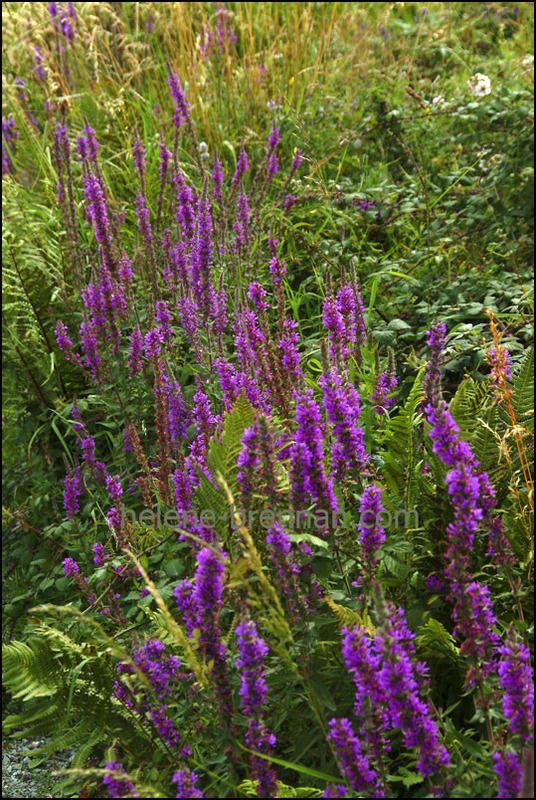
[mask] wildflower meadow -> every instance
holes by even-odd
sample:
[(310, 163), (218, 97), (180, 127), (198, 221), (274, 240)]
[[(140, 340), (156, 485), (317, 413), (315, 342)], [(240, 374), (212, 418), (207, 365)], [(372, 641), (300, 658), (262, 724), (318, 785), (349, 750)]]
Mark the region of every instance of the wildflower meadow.
[(3, 387), (3, 731), (10, 737), (49, 737), (31, 756), (29, 770), (68, 748), (74, 752), (70, 768), (54, 772), (50, 797), (311, 798), (533, 797), (534, 793), (533, 532), (533, 5), (529, 3), (40, 3), (2, 3)]

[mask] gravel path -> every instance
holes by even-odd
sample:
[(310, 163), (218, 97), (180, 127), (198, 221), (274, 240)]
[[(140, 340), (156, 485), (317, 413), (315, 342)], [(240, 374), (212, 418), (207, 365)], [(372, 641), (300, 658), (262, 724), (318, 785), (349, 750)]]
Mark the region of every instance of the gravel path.
[(33, 740), (27, 739), (12, 739), (7, 736), (2, 736), (2, 798), (39, 798), (64, 797), (64, 794), (51, 794), (52, 787), (59, 777), (51, 775), (55, 770), (69, 767), (74, 751), (67, 751), (55, 755), (55, 764), (51, 757), (30, 771), (28, 765), (32, 758), (32, 752), (45, 744), (50, 739), (42, 738)]

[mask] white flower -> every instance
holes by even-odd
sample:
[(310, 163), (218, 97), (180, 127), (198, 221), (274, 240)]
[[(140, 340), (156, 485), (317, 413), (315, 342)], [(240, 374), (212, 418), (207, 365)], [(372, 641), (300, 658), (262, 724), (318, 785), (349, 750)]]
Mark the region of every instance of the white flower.
[(471, 93), (481, 97), (488, 95), (491, 91), (491, 83), (489, 77), (481, 73), (477, 73), (468, 79), (467, 84)]

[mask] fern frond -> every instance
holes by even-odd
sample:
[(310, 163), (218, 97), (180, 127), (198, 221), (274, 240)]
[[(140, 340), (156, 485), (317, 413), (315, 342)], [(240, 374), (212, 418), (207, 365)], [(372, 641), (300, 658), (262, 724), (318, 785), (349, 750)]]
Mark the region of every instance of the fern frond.
[(357, 625), (364, 628), (372, 635), (376, 634), (376, 629), (369, 617), (368, 610), (364, 609), (363, 613), (361, 614), (346, 607), (336, 603), (328, 595), (324, 595), (324, 599), (337, 618), (339, 627), (349, 626), (353, 626)]

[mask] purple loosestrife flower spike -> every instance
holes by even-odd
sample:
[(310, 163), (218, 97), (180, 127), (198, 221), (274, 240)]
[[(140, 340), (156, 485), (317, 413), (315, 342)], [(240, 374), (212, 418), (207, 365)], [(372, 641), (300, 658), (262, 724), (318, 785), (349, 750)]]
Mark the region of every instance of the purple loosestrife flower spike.
[(132, 378), (137, 372), (141, 371), (143, 362), (143, 338), (139, 329), (135, 328), (131, 334), (131, 347), (130, 356), (128, 364), (129, 372), (129, 376)]
[(184, 402), (180, 385), (176, 383), (167, 383), (167, 395), (169, 412), (168, 417), (170, 442), (175, 445), (179, 445), (187, 439), (187, 429), (189, 422)]
[(100, 145), (96, 137), (95, 130), (88, 125), (82, 130), (82, 136), (78, 137), (77, 142), (77, 151), (80, 159), (88, 161), (94, 165), (97, 163), (97, 153)]
[(329, 346), (329, 354), (336, 364), (339, 349), (344, 358), (357, 354), (360, 347), (366, 340), (364, 307), (359, 289), (350, 285), (346, 285), (341, 287), (336, 296), (328, 294), (324, 302), (323, 311), (323, 323), (328, 332)]
[(99, 178), (95, 175), (89, 172), (84, 176), (85, 190), (85, 195), (89, 205), (89, 211), (93, 224), (95, 232), (95, 236), (102, 248), (105, 266), (113, 272), (115, 267), (114, 250), (111, 234), (111, 230), (106, 205), (104, 193)]
[[(402, 728), (405, 745), (410, 749), (419, 748), (418, 770), (425, 778), (442, 770), (449, 762), (448, 752), (439, 742), (437, 726), (431, 717), (428, 705), (419, 697), (420, 687), (419, 682), (427, 669), (425, 664), (414, 660), (415, 649), (412, 640), (414, 636), (407, 627), (402, 609), (397, 609), (389, 602), (384, 623), (375, 635), (370, 635), (365, 628), (343, 628), (343, 657), (356, 685), (356, 715), (364, 717), (364, 725), (360, 732), (367, 742), (370, 753), (381, 759), (387, 750), (385, 735), (390, 729)], [(371, 713), (374, 719), (373, 729), (366, 717)]]
[[(113, 798), (119, 798), (124, 797), (125, 794), (128, 793), (135, 797), (139, 797), (139, 795), (135, 789), (133, 784), (126, 779), (122, 779), (115, 777), (112, 775), (105, 775), (103, 778), (103, 783), (106, 787), (108, 794)], [(120, 762), (107, 762), (105, 769), (111, 772), (118, 772), (126, 775), (127, 774)]]
[(175, 183), (177, 190), (177, 200), (176, 221), (184, 237), (188, 240), (194, 236), (195, 228), (196, 203), (193, 191), (186, 183), (184, 175), (179, 171), (175, 178)]
[(251, 211), (248, 197), (245, 193), (239, 195), (237, 199), (237, 209), (233, 225), (233, 229), (235, 233), (234, 242), (234, 250), (241, 255), (245, 255), (246, 250), (251, 237)]
[(289, 214), (291, 208), (292, 208), (296, 201), (296, 197), (292, 194), (288, 193), (290, 194), (286, 194), (283, 208), (284, 206), (285, 215)]
[(76, 561), (70, 558), (66, 558), (63, 562), (63, 569), (66, 576), (73, 576), (80, 573), (80, 568)]
[[(263, 658), (269, 651), (263, 639), (259, 637), (255, 623), (251, 620), (245, 619), (236, 628), (237, 643), (239, 655), (236, 665), (241, 671), (241, 686), (239, 691), (242, 707), (246, 715), (250, 717), (246, 733), (246, 742), (248, 747), (266, 755), (272, 755), (277, 739), (263, 724), (263, 706), (267, 699), (267, 688), (264, 673)], [(266, 760), (256, 757), (251, 757), (252, 775), (257, 781), (257, 789), (259, 797), (276, 797), (278, 788), (275, 770), (270, 769)]]
[(269, 150), (273, 151), (281, 140), (280, 131), (278, 127), (274, 125), (270, 134), (268, 141)]
[(267, 687), (264, 675), (263, 658), (270, 651), (263, 639), (259, 637), (255, 623), (250, 620), (245, 620), (238, 625), (235, 630), (239, 652), (239, 657), (236, 664), (241, 671), (241, 686), (239, 692), (243, 709), (247, 715), (257, 715), (261, 710), (267, 698)]
[(488, 355), (488, 360), (491, 366), (490, 380), (493, 387), (498, 387), (501, 381), (502, 380), (507, 381), (512, 380), (512, 374), (510, 368), (512, 365), (512, 360), (507, 348), (500, 348), (500, 352), (498, 354), (495, 349), (491, 350)]
[(377, 562), (375, 555), (376, 550), (385, 540), (385, 530), (379, 522), (379, 518), (385, 509), (381, 501), (381, 487), (374, 485), (365, 488), (359, 504), (360, 518), (358, 531), (364, 568), (365, 572), (369, 578), (373, 575)]
[(371, 397), (374, 411), (378, 414), (382, 414), (389, 411), (393, 406), (395, 402), (395, 398), (389, 395), (393, 392), (397, 385), (396, 375), (390, 374), (389, 369), (377, 374), (373, 391)]
[(197, 775), (186, 768), (181, 768), (172, 776), (172, 781), (177, 784), (177, 798), (204, 798), (203, 794), (200, 790), (195, 788), (195, 784), (198, 779)]
[(442, 398), (438, 363), (445, 332), (444, 326), (437, 326), (429, 333), (428, 342), (432, 348), (432, 365), (429, 369), (425, 381), (430, 401), (425, 408), (426, 418), (432, 427), (429, 434), (433, 442), (433, 449), (444, 463), (453, 468), (447, 473), (446, 481), (454, 512), (454, 521), (447, 526), (449, 547), (446, 554), (447, 564), (444, 572), (449, 588), (448, 600), (455, 602), (452, 617), (457, 622), (454, 633), (464, 637), (460, 650), (473, 658), (473, 667), (468, 671), (467, 680), (471, 685), (475, 678), (487, 675), (494, 667), (498, 638), (493, 629), (497, 624), (493, 612), (489, 589), (472, 580), (470, 560), (475, 534), (482, 521), (486, 522), (495, 503), (494, 493), (487, 474), (477, 470), (478, 465), (469, 446), (458, 439), (459, 429), (451, 415), (447, 404)]
[(133, 158), (135, 167), (139, 177), (143, 185), (145, 177), (145, 168), (146, 164), (145, 155), (145, 150), (141, 141), (136, 137), (133, 147)]
[(8, 174), (13, 167), (13, 163), (11, 159), (11, 154), (13, 147), (13, 143), (19, 134), (15, 126), (15, 120), (11, 115), (8, 119), (2, 117), (2, 175)]
[(499, 787), (498, 798), (516, 798), (520, 796), (522, 780), (522, 771), (518, 756), (513, 753), (504, 751), (496, 752), (492, 754), (494, 772), (497, 775)]
[(63, 322), (59, 321), (56, 325), (55, 330), (55, 334), (58, 345), (60, 349), (64, 354), (67, 361), (74, 361), (80, 365), (81, 365), (81, 359), (79, 354), (75, 352), (73, 343), (68, 334), (67, 328)]
[[(188, 677), (180, 671), (181, 664), (178, 658), (165, 652), (165, 645), (158, 640), (147, 639), (141, 649), (134, 651), (133, 656), (134, 663), (146, 677), (151, 687), (150, 692), (144, 686), (141, 692), (137, 691), (135, 699), (127, 681), (116, 681), (114, 687), (114, 696), (143, 717), (148, 714), (157, 731), (168, 747), (173, 748), (181, 743), (181, 736), (175, 729), (172, 721), (166, 714), (168, 707), (164, 701), (166, 697), (172, 693), (174, 684)], [(118, 674), (134, 675), (134, 670), (130, 664), (119, 661), (117, 668)]]
[(80, 467), (76, 466), (70, 475), (66, 476), (64, 480), (64, 507), (67, 513), (68, 518), (71, 518), (74, 514), (79, 512), (79, 497), (86, 489), (83, 475)]
[(109, 554), (107, 552), (105, 548), (102, 544), (98, 542), (94, 544), (92, 549), (95, 554), (94, 559), (94, 563), (99, 567), (104, 565), (109, 558)]
[(517, 640), (515, 630), (512, 625), (507, 634), (506, 643), (497, 650), (503, 657), (498, 667), (498, 672), (500, 684), (504, 692), (502, 703), (505, 717), (513, 734), (520, 735), (525, 742), (531, 741), (534, 737), (534, 674), (530, 664), (530, 653), (526, 645)]
[(94, 381), (100, 383), (101, 379), (100, 373), (102, 365), (102, 361), (99, 354), (95, 327), (92, 322), (82, 322), (80, 328), (80, 333), (82, 341), (82, 346), (85, 356), (85, 365), (91, 372)]
[(215, 159), (214, 166), (212, 174), (212, 179), (214, 186), (212, 194), (215, 200), (223, 207), (223, 198), (222, 189), (224, 176), (221, 163), (219, 159)]
[(168, 64), (168, 71), (169, 75), (168, 80), (168, 85), (170, 86), (171, 92), (176, 108), (176, 112), (173, 119), (176, 126), (181, 126), (186, 119), (187, 121), (190, 112), (189, 105), (176, 73), (172, 72)]
[(333, 719), (329, 722), (328, 740), (332, 745), (336, 753), (342, 775), (348, 780), (353, 790), (361, 794), (373, 797), (384, 797), (385, 794), (381, 786), (379, 777), (370, 764), (367, 756), (362, 753), (359, 740), (355, 735), (349, 719)]
[(427, 342), (430, 349), (430, 358), (426, 367), (425, 374), (423, 381), (423, 391), (425, 397), (430, 397), (431, 387), (440, 383), (440, 369), (439, 367), (446, 340), (446, 327), (445, 323), (439, 323), (429, 332)]
[(238, 481), (245, 496), (262, 487), (263, 493), (266, 498), (273, 498), (279, 495), (275, 470), (275, 444), (273, 435), (268, 425), (266, 419), (263, 415), (253, 426), (246, 428), (241, 440), (243, 448), (237, 459), (237, 464), (239, 468)]
[(231, 185), (237, 184), (242, 178), (248, 168), (248, 158), (243, 146), (238, 157), (236, 169), (231, 180)]
[[(223, 586), (225, 567), (221, 559), (208, 548), (203, 548), (198, 552), (196, 573), (194, 579), (191, 600), (191, 607), (195, 614), (194, 626), (200, 631), (199, 648), (206, 663), (213, 662), (212, 670), (217, 684), (216, 691), (222, 712), (228, 716), (231, 709), (230, 689), (228, 683), (225, 661), (226, 657), (226, 647), (222, 641), (218, 618), (222, 603)], [(223, 553), (221, 557), (225, 558), (227, 554)]]
[(338, 510), (338, 502), (334, 492), (332, 481), (326, 477), (323, 464), (324, 455), (323, 448), (322, 422), (318, 406), (314, 398), (312, 389), (306, 389), (301, 395), (297, 395), (296, 418), (298, 425), (295, 442), (291, 447), (291, 495), (293, 503), (297, 507), (307, 506), (308, 496), (312, 497), (314, 504), (327, 502), (329, 509), (333, 512)]
[(291, 169), (291, 177), (293, 177), (301, 165), (303, 158), (303, 153), (300, 148), (295, 148), (294, 154), (294, 158), (292, 162)]
[(194, 294), (199, 307), (203, 310), (204, 321), (208, 320), (213, 314), (214, 308), (214, 290), (212, 282), (212, 267), (214, 246), (213, 242), (212, 219), (210, 211), (210, 203), (208, 199), (205, 186), (198, 210), (196, 223), (195, 240), (192, 256), (192, 275)]
[(361, 406), (360, 398), (354, 387), (349, 384), (345, 386), (336, 370), (332, 370), (320, 379), (319, 383), (323, 391), (324, 403), (329, 423), (333, 426), (332, 435), (334, 440), (331, 448), (332, 471), (331, 476), (333, 481), (341, 481), (347, 476), (352, 476), (361, 472), (368, 460), (365, 448), (364, 433), (358, 423)]
[(298, 350), (299, 336), (297, 332), (298, 324), (294, 319), (283, 319), (282, 328), (282, 333), (278, 343), (278, 349), (281, 354), (281, 360), (286, 374), (291, 375), (291, 381), (296, 385), (296, 379), (300, 379), (304, 374), (300, 366), (300, 355)]

